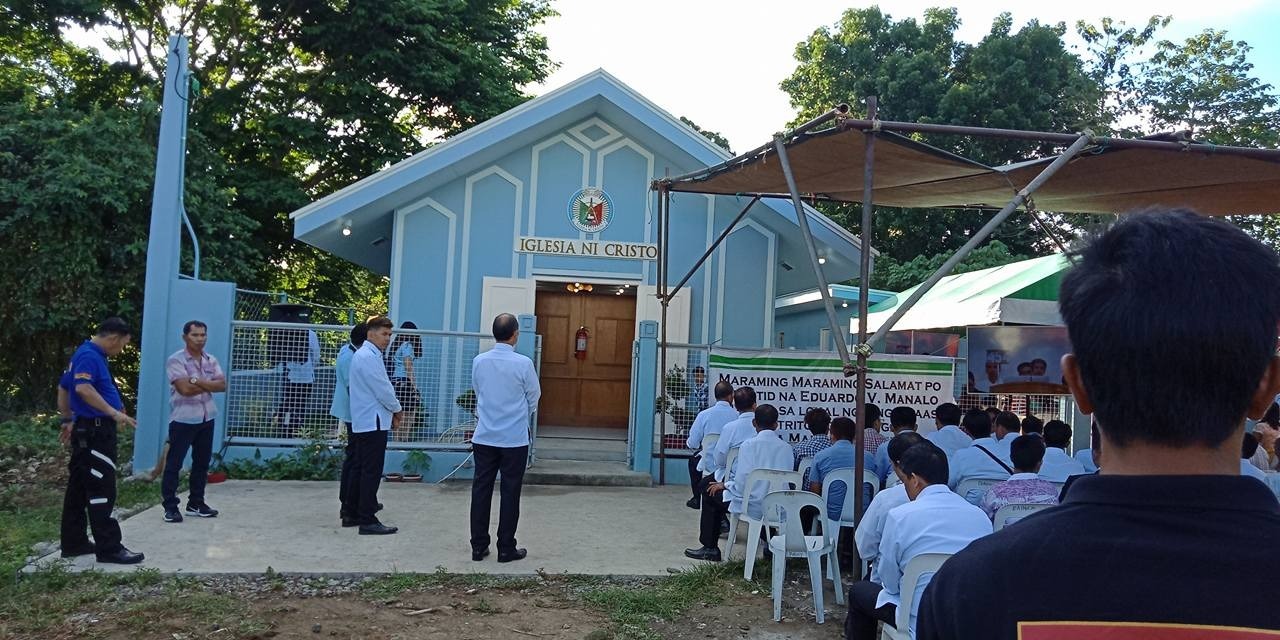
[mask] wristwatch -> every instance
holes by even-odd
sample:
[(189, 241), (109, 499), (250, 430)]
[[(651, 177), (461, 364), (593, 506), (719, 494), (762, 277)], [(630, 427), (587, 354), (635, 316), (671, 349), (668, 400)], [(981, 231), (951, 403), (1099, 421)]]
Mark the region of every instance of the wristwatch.
[(199, 379), (197, 377), (193, 376), (189, 378), (189, 383), (193, 385), (197, 384)]

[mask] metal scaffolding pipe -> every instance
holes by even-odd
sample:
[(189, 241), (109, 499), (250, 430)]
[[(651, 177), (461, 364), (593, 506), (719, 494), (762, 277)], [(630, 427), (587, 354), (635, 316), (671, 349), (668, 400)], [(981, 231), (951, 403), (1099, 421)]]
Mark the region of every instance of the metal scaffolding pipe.
[[(806, 213), (789, 162), (782, 135), (776, 136), (774, 142), (797, 216), (798, 223), (817, 282), (818, 287), (842, 363), (847, 367), (851, 363), (844, 332), (840, 331), (828, 285), (819, 263), (816, 246), (809, 227)], [(768, 268), (775, 268), (772, 264)]]
[(1008, 203), (985, 225), (959, 249), (900, 305), (894, 311), (889, 320), (882, 324), (866, 344), (872, 344), (883, 338), (910, 308), (939, 281), (948, 274), (975, 248), (983, 241), (1042, 185), (1093, 140), (1093, 135), (1086, 133), (1078, 136), (1074, 143), (1039, 174)]
[[(857, 379), (856, 391), (855, 470), (854, 477), (859, 490), (854, 494), (854, 521), (859, 524), (864, 508), (863, 501), (862, 480), (865, 469), (865, 430), (867, 426), (866, 394), (868, 365), (868, 354), (865, 347), (867, 335), (867, 317), (869, 306), (869, 290), (873, 205), (874, 170), (876, 133), (873, 129), (865, 133), (867, 139), (865, 144), (861, 230), (859, 285), (859, 309), (857, 363), (855, 372)], [(867, 119), (875, 119), (878, 105), (876, 96), (869, 96), (867, 100)], [(860, 578), (862, 564), (860, 560), (856, 577)]]
[(721, 244), (736, 227), (736, 226), (745, 216), (754, 204), (760, 200), (760, 196), (755, 196), (739, 213), (708, 248), (701, 257), (692, 267), (688, 272), (669, 293), (669, 296), (674, 297), (712, 254), (717, 247)]
[(660, 328), (661, 350), (659, 378), (659, 397), (665, 400), (660, 419), (659, 454), (659, 485), (665, 485), (666, 444), (665, 440), (667, 423), (666, 419), (668, 410), (666, 393), (667, 351), (668, 336), (667, 331), (669, 306), (670, 298), (667, 294), (667, 279), (669, 248), (669, 223), (670, 192), (664, 186), (659, 192), (659, 240), (661, 244), (658, 288), (661, 305), (661, 324)]

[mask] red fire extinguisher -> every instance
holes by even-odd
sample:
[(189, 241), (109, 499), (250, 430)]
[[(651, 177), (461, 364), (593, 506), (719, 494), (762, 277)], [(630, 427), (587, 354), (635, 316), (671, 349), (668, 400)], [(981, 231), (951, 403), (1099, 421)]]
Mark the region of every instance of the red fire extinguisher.
[(576, 334), (575, 343), (575, 350), (574, 357), (580, 360), (585, 360), (587, 356), (588, 343), (589, 333), (585, 326), (581, 326)]

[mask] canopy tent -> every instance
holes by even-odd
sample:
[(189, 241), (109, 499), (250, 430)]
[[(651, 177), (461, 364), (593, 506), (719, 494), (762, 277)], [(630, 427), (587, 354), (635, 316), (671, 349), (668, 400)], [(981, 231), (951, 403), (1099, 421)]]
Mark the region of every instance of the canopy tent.
[[(858, 424), (865, 424), (866, 372), (872, 344), (883, 338), (912, 307), (1017, 209), (1024, 206), (1033, 217), (1036, 207), (1060, 212), (1115, 213), (1151, 206), (1187, 207), (1212, 215), (1273, 213), (1280, 202), (1280, 150), (1214, 146), (1180, 139), (1130, 139), (1099, 137), (1089, 132), (1070, 134), (877, 120), (877, 100), (869, 97), (866, 119), (849, 118), (849, 105), (841, 105), (747, 153), (700, 171), (654, 181), (652, 188), (659, 193), (659, 298), (663, 308), (661, 363), (665, 371), (666, 311), (673, 294), (668, 290), (667, 255), (671, 192), (754, 196), (752, 202), (760, 198), (789, 197), (792, 202), (846, 375), (857, 375), (856, 407)], [(804, 210), (803, 198), (861, 203), (861, 274), (870, 274), (870, 240), (874, 204), (912, 208), (937, 207), (999, 209), (996, 214), (921, 285), (907, 293), (869, 338), (867, 322), (859, 322), (855, 366), (839, 324)], [(906, 134), (920, 133), (1028, 140), (1065, 146), (1061, 155), (995, 168), (909, 139)], [(855, 478), (864, 473), (863, 429), (856, 429)], [(868, 318), (868, 277), (860, 280), (859, 318)], [(854, 492), (856, 520), (863, 510), (861, 492)], [(702, 264), (698, 261), (682, 283)], [(724, 233), (708, 251), (724, 239)]]
[[(1056, 254), (992, 268), (944, 277), (893, 325), (894, 330), (923, 330), (1004, 323), (1044, 325), (1059, 324), (1060, 318), (1057, 307), (1057, 291), (1062, 275), (1071, 264), (1065, 255)], [(872, 306), (867, 317), (867, 331), (876, 331), (886, 323), (896, 309), (922, 285), (918, 285)], [(857, 333), (857, 320), (853, 319), (850, 332)]]

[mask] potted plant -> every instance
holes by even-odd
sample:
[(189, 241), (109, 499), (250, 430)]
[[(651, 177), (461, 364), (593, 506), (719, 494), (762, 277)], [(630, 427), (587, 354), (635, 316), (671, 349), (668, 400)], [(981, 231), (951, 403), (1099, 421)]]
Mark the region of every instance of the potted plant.
[(403, 466), (404, 473), (403, 477), (403, 481), (408, 482), (420, 482), (422, 479), (422, 473), (430, 469), (430, 458), (425, 451), (415, 449), (407, 453)]

